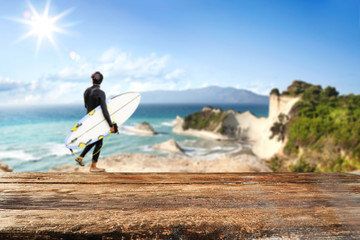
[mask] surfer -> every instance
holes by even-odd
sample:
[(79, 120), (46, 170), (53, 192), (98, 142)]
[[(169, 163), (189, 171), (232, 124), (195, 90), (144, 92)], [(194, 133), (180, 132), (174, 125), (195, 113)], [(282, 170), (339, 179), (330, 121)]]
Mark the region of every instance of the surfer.
[[(104, 117), (108, 123), (110, 127), (110, 131), (115, 134), (116, 130), (115, 127), (111, 120), (109, 113), (106, 106), (106, 97), (105, 92), (100, 89), (101, 84), (103, 79), (103, 75), (99, 72), (96, 72), (91, 75), (93, 85), (85, 90), (84, 95), (84, 99), (85, 107), (88, 113), (94, 109), (98, 106), (101, 105), (102, 110)], [(86, 154), (95, 146), (93, 153), (91, 166), (90, 168), (90, 172), (103, 172), (106, 170), (96, 167), (100, 153), (103, 143), (103, 139), (102, 139), (87, 146), (86, 146), (82, 153), (76, 159), (80, 166), (84, 166), (82, 161)]]

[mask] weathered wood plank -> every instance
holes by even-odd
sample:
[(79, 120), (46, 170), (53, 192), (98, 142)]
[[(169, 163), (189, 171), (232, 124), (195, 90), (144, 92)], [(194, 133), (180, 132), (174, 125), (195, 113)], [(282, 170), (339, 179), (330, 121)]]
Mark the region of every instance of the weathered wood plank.
[(156, 238), (161, 239), (206, 239), (269, 238), (274, 237), (294, 239), (300, 238), (309, 239), (319, 238), (336, 239), (360, 239), (360, 176), (341, 173), (324, 174), (316, 173), (212, 173), (203, 174), (195, 173), (109, 173), (95, 174), (73, 173), (2, 173), (0, 177), (0, 239), (64, 238), (79, 239), (93, 238), (106, 239)]
[(255, 182), (259, 183), (263, 182), (272, 183), (272, 181), (279, 183), (287, 182), (291, 183), (322, 182), (341, 180), (343, 182), (348, 182), (359, 181), (359, 175), (343, 173), (286, 173), (200, 173), (117, 173), (106, 173), (106, 176), (102, 173), (95, 174), (83, 173), (5, 173), (0, 173), (0, 182), (3, 183), (9, 182), (16, 183), (24, 183), (26, 182), (34, 184), (39, 183), (57, 183), (72, 184), (76, 183), (80, 184), (113, 183), (125, 184), (129, 183), (160, 184), (180, 184), (209, 183), (213, 184), (234, 183), (242, 183)]

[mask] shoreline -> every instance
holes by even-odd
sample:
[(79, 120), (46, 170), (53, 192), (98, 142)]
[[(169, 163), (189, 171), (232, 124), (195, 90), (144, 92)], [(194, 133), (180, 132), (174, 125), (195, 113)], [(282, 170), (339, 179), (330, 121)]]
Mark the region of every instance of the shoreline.
[[(63, 140), (68, 132), (80, 118), (83, 114), (83, 106), (80, 108), (67, 107), (49, 108), (51, 112), (46, 109), (40, 108), (32, 113), (28, 118), (22, 118), (20, 114), (15, 110), (13, 114), (15, 123), (19, 125), (10, 126), (6, 125), (9, 119), (3, 119), (5, 124), (1, 128), (5, 131), (4, 139), (11, 137), (12, 141), (6, 142), (0, 149), (0, 161), (5, 163), (9, 166), (16, 172), (45, 172), (54, 167), (66, 164), (73, 164), (74, 158), (70, 152), (64, 145)], [(201, 138), (176, 134), (172, 132), (173, 122), (177, 115), (184, 116), (200, 110), (205, 104), (191, 105), (181, 105), (176, 106), (146, 105), (139, 109), (126, 123), (122, 125), (124, 128), (120, 135), (113, 136), (104, 147), (100, 157), (110, 156), (114, 154), (123, 153), (139, 153), (160, 155), (167, 155), (163, 152), (156, 152), (151, 149), (153, 145), (163, 142), (173, 138), (182, 146), (184, 146), (186, 153), (196, 158), (205, 158), (208, 151), (211, 152), (210, 160), (216, 158), (220, 152), (228, 152), (234, 150), (215, 149), (215, 142), (208, 144), (203, 142), (193, 148), (195, 141)], [(152, 136), (138, 135), (128, 130), (144, 121), (148, 121), (159, 134)], [(267, 105), (253, 110), (259, 116), (268, 114)], [(234, 108), (238, 111), (244, 111), (241, 109), (252, 109), (252, 105), (244, 104), (246, 105), (233, 104)], [(215, 106), (225, 109), (230, 108), (227, 104)], [(50, 115), (49, 119), (44, 114), (45, 110)], [(220, 143), (221, 146), (225, 145), (229, 149), (229, 144), (224, 144)], [(41, 124), (37, 121), (41, 119), (45, 120)], [(37, 138), (38, 134), (46, 137)], [(210, 150), (206, 149), (210, 145)]]
[[(221, 155), (217, 158), (213, 160), (185, 157), (184, 155), (174, 154), (165, 157), (146, 154), (130, 153), (117, 154), (99, 159), (98, 167), (106, 169), (106, 172), (201, 172), (205, 173), (210, 172), (271, 172), (270, 168), (267, 165), (266, 161), (259, 158), (244, 151), (243, 152)], [(82, 167), (76, 164), (75, 159), (73, 163), (59, 166), (59, 167), (52, 168), (47, 172), (89, 172), (90, 160)]]

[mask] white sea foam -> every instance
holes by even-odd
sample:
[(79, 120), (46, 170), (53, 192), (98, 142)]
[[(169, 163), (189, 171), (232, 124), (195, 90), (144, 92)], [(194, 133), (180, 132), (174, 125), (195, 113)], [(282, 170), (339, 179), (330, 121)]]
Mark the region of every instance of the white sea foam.
[(176, 125), (176, 120), (176, 119), (169, 122), (162, 122), (161, 125), (172, 127)]
[(71, 153), (67, 147), (63, 144), (57, 143), (47, 143), (45, 145), (48, 150), (50, 154), (50, 155), (58, 157), (67, 155), (71, 155)]
[(218, 147), (214, 147), (209, 150), (213, 152), (219, 151), (224, 152), (231, 152), (239, 148), (237, 147), (228, 147), (216, 146)]
[(218, 156), (212, 156), (215, 154), (211, 154), (209, 150), (209, 149), (197, 147), (191, 147), (193, 148), (188, 147), (184, 147), (186, 148), (183, 148), (186, 154), (192, 158), (198, 158), (211, 160), (216, 158)]
[(137, 134), (133, 132), (130, 130), (134, 127), (130, 126), (122, 126), (120, 127), (119, 128), (119, 132), (120, 134), (131, 135), (135, 135)]
[(220, 142), (208, 141), (201, 139), (196, 139), (194, 140), (186, 140), (181, 143), (182, 147), (188, 156), (192, 157), (193, 158), (198, 158), (210, 160), (213, 160), (225, 154), (236, 152), (237, 152), (243, 149), (243, 148), (242, 144), (237, 144), (224, 142)]
[(138, 149), (140, 149), (145, 152), (153, 152), (154, 151), (150, 145), (144, 145), (146, 146), (142, 146)]
[(0, 160), (7, 159), (16, 159), (24, 161), (33, 161), (41, 159), (37, 157), (36, 157), (29, 153), (24, 152), (26, 151), (20, 150), (11, 150), (9, 151), (1, 151), (0, 154)]
[(163, 126), (172, 127), (175, 125), (171, 122), (162, 122), (161, 125)]

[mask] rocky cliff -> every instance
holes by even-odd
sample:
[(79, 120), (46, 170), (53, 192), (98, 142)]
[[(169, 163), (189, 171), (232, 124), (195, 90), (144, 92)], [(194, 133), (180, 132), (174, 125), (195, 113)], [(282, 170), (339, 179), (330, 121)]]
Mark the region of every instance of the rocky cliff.
[(259, 158), (270, 158), (276, 153), (280, 151), (283, 146), (283, 142), (275, 138), (270, 139), (271, 134), (271, 130), (270, 130), (274, 123), (278, 121), (278, 115), (283, 114), (288, 115), (293, 106), (301, 97), (284, 96), (280, 96), (277, 94), (270, 94), (269, 111), (269, 117), (265, 118), (261, 117), (257, 117), (248, 111), (242, 113), (231, 110), (224, 111), (217, 109), (206, 107), (200, 112), (192, 114), (182, 119), (179, 116), (173, 129), (174, 133), (193, 135), (197, 136), (222, 140), (226, 140), (230, 139), (237, 140), (245, 140), (251, 142), (253, 151)]
[(14, 170), (6, 164), (1, 162), (0, 163), (0, 172), (11, 172)]
[[(298, 96), (302, 98), (292, 108), (290, 114), (290, 118), (285, 121), (279, 120), (272, 128), (272, 134), (278, 139), (284, 139), (286, 143), (281, 153), (271, 158), (269, 163), (273, 171), (282, 171), (309, 172), (313, 171), (322, 172), (336, 172), (343, 171), (350, 172), (360, 169), (360, 124), (359, 120), (360, 112), (360, 95), (348, 94), (350, 95), (340, 95), (336, 88), (329, 86), (324, 88), (319, 85), (314, 85), (301, 81), (294, 81), (280, 96)], [(275, 95), (280, 95), (277, 89), (273, 89)]]
[(147, 122), (144, 122), (140, 123), (134, 127), (130, 129), (130, 131), (140, 135), (156, 135), (157, 133), (151, 125)]
[[(271, 134), (271, 128), (278, 120), (279, 115), (284, 114), (289, 115), (292, 108), (300, 99), (300, 97), (283, 96), (279, 96), (275, 94), (270, 95), (269, 112), (269, 117), (264, 120), (256, 122), (256, 125), (253, 124), (248, 127), (253, 131), (253, 134), (249, 137), (253, 137), (254, 144), (253, 145), (253, 152), (258, 156), (262, 158), (269, 158), (271, 157), (282, 149), (285, 143), (275, 138), (270, 139)], [(239, 121), (239, 125), (241, 128), (241, 121)], [(242, 118), (240, 113), (239, 118)]]

